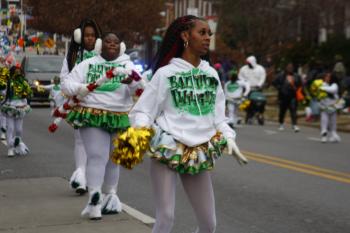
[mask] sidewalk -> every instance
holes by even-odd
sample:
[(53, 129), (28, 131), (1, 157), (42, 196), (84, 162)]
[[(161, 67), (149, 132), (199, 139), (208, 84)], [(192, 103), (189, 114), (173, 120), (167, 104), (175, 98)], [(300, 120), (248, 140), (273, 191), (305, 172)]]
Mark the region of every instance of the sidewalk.
[[(342, 132), (350, 132), (350, 115), (344, 114), (343, 113), (337, 115), (337, 131)], [(279, 111), (277, 106), (266, 106), (266, 110), (264, 116), (267, 121), (278, 122), (278, 111)], [(320, 128), (320, 122), (319, 120), (311, 122), (309, 122), (305, 120), (305, 116), (303, 111), (298, 111), (298, 125), (316, 128)], [(290, 114), (288, 110), (287, 113), (285, 117), (285, 122), (290, 125)]]
[(92, 233), (147, 233), (151, 232), (151, 228), (145, 224), (124, 212), (116, 215), (103, 216), (103, 219), (99, 221), (92, 221), (86, 218), (81, 218), (80, 213), (87, 201), (87, 196), (83, 197), (76, 196), (67, 186), (67, 181), (62, 178), (54, 177), (52, 178), (19, 179), (0, 180), (0, 233)]

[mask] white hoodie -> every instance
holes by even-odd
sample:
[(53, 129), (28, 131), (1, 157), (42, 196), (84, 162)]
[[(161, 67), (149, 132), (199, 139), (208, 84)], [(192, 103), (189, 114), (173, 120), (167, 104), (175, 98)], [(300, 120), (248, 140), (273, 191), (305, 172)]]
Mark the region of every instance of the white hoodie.
[(232, 101), (235, 99), (239, 99), (243, 97), (241, 96), (247, 97), (250, 91), (250, 86), (248, 82), (247, 81), (238, 79), (237, 81), (233, 83), (230, 81), (226, 82), (225, 87), (224, 85), (224, 90), (226, 98), (226, 100)]
[(333, 98), (332, 98), (327, 95), (327, 97), (321, 100), (320, 103), (323, 106), (328, 107), (333, 105), (336, 104), (339, 99), (338, 90), (339, 88), (337, 84), (335, 83), (329, 84), (325, 82), (324, 82), (322, 87), (321, 85), (321, 90), (322, 90), (328, 93), (326, 94), (331, 94)]
[[(123, 75), (119, 75), (110, 81), (108, 81), (87, 95), (80, 103), (81, 106), (118, 112), (125, 112), (129, 111), (133, 104), (132, 96), (131, 93), (137, 88), (141, 87), (141, 82), (137, 82), (133, 81), (130, 85), (119, 83), (127, 76)], [(103, 76), (107, 71), (113, 67), (123, 66), (127, 69), (135, 70), (134, 64), (130, 60), (130, 56), (124, 54), (112, 61), (107, 61), (99, 55), (86, 60), (77, 65), (73, 69), (64, 80), (62, 84), (62, 89), (63, 93), (69, 96), (77, 95), (81, 86), (85, 86)]]
[(168, 65), (161, 68), (156, 72), (147, 86), (140, 98), (131, 111), (129, 115), (131, 122), (134, 127), (150, 127), (155, 121), (162, 129), (171, 135), (180, 142), (190, 147), (199, 145), (208, 141), (219, 131), (223, 133), (226, 138), (235, 138), (236, 134), (226, 123), (225, 110), (225, 98), (217, 72), (210, 66), (208, 62), (202, 60), (197, 68), (181, 58), (173, 58)]
[(251, 56), (247, 58), (247, 62), (252, 65), (253, 69), (252, 69), (247, 65), (243, 66), (239, 71), (239, 76), (238, 74), (239, 79), (245, 80), (249, 83), (251, 88), (261, 88), (263, 85), (266, 79), (266, 73), (265, 69), (261, 65), (257, 64), (256, 58), (253, 56)]

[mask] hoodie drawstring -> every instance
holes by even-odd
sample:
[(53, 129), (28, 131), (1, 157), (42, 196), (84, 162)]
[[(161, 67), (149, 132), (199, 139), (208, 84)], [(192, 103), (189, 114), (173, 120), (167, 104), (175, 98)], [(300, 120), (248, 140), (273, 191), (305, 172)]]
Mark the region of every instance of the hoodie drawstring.
[(194, 90), (196, 101), (197, 106), (200, 114), (200, 116), (202, 116), (202, 112), (198, 101), (197, 90), (195, 86), (195, 84), (193, 76), (193, 69), (191, 69), (191, 77)]

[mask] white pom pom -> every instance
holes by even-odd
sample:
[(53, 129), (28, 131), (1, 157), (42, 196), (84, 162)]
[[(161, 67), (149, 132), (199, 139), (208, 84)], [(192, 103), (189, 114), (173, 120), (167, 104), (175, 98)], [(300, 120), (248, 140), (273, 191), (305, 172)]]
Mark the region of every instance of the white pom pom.
[(94, 51), (97, 53), (95, 54), (100, 54), (102, 49), (102, 40), (99, 38), (97, 38), (95, 44), (95, 46)]
[(82, 34), (81, 30), (82, 29), (78, 28), (74, 30), (73, 37), (75, 42), (79, 44), (81, 44)]
[(124, 54), (126, 50), (126, 46), (124, 42), (121, 42), (120, 45), (120, 49), (119, 56), (123, 55)]

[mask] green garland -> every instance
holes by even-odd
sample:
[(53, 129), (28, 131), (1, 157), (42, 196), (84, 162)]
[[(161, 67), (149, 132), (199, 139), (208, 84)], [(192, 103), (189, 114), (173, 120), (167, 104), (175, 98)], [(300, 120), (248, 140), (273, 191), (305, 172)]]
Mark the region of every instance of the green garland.
[(68, 115), (66, 119), (69, 124), (75, 128), (88, 127), (94, 127), (101, 128), (109, 132), (115, 132), (120, 130), (123, 131), (130, 127), (129, 119), (127, 113), (120, 113), (97, 109), (85, 107), (78, 106), (73, 109)]

